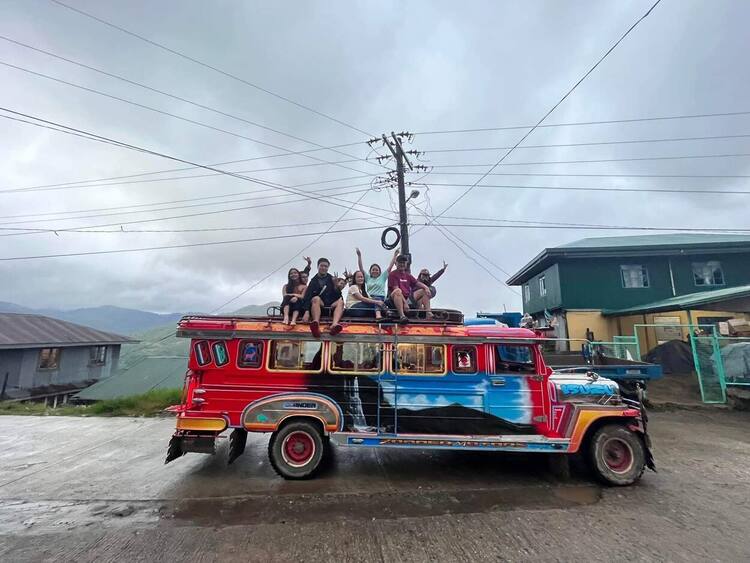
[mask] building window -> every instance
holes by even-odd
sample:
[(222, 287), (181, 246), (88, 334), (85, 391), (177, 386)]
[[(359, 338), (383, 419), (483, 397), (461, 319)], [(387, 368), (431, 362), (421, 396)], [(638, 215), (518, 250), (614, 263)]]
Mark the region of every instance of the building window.
[(367, 372), (371, 372), (375, 373), (380, 372), (381, 364), (381, 345), (377, 343), (350, 342), (340, 343), (332, 342), (330, 348), (330, 365), (331, 371), (338, 372), (350, 372), (354, 373)]
[(95, 346), (90, 348), (90, 354), (89, 365), (97, 366), (101, 366), (106, 364), (106, 360), (107, 346)]
[(48, 369), (50, 370), (59, 368), (60, 348), (45, 348), (40, 350), (39, 358), (38, 369)]
[(393, 356), (394, 370), (397, 374), (406, 375), (443, 375), (446, 370), (444, 349), (444, 345), (438, 345), (410, 343), (408, 344), (398, 344)]
[(641, 265), (635, 264), (629, 265), (621, 265), (620, 268), (621, 272), (622, 286), (625, 288), (649, 288), (649, 277), (647, 268)]
[(707, 262), (696, 262), (692, 263), (694, 282), (696, 286), (711, 286), (724, 285), (724, 278), (720, 261), (709, 261)]
[(547, 296), (546, 295), (547, 291), (546, 286), (546, 281), (545, 276), (541, 276), (539, 279), (539, 292), (541, 297)]
[(527, 303), (530, 301), (530, 289), (529, 284), (525, 284), (523, 287), (524, 302)]

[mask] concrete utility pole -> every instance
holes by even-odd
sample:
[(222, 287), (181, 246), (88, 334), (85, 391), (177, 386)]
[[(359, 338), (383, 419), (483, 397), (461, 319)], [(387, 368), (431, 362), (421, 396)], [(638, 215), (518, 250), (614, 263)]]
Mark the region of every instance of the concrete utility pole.
[(397, 176), (398, 193), (401, 253), (407, 256), (409, 260), (409, 267), (411, 264), (411, 255), (409, 245), (408, 220), (408, 213), (407, 213), (404, 175), (405, 171), (404, 162), (408, 165), (409, 169), (413, 171), (413, 166), (404, 152), (399, 137), (392, 131), (390, 141), (386, 135), (382, 135), (383, 144), (388, 147), (396, 162), (397, 166), (396, 170)]

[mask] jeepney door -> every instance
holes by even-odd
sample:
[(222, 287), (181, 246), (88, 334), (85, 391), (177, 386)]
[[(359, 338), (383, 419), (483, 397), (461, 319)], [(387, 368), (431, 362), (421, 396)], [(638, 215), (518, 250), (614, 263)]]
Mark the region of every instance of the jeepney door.
[(541, 425), (545, 423), (543, 412), (542, 378), (537, 374), (536, 357), (533, 346), (513, 343), (494, 344), (492, 364), (494, 364), (488, 372), (489, 386), (487, 396), (487, 408), (489, 414), (505, 423), (506, 432), (510, 434), (517, 433), (521, 434), (538, 433)]

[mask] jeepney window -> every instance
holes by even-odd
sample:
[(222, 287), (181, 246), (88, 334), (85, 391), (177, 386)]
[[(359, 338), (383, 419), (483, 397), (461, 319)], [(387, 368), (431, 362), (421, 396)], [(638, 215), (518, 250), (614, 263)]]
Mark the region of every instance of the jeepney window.
[(238, 367), (245, 368), (260, 368), (262, 363), (263, 342), (259, 341), (242, 340), (239, 344)]
[(460, 374), (477, 374), (477, 354), (476, 347), (472, 346), (454, 346), (452, 349), (452, 366), (453, 372)]
[(393, 360), (394, 364), (393, 368), (395, 373), (407, 375), (425, 375), (444, 374), (446, 370), (444, 349), (444, 345), (418, 344), (398, 344)]
[(213, 352), (214, 362), (217, 366), (221, 366), (226, 365), (229, 361), (229, 357), (226, 345), (223, 341), (213, 343), (212, 348)]
[(377, 343), (363, 343), (351, 342), (337, 343), (333, 342), (330, 346), (330, 365), (332, 371), (347, 372), (379, 372), (381, 365), (381, 345)]
[(310, 341), (297, 341), (280, 340), (276, 341), (271, 341), (271, 346), (270, 369), (277, 370), (304, 371), (318, 371), (321, 369), (322, 349), (322, 343)]
[(194, 348), (195, 357), (197, 362), (200, 366), (204, 366), (210, 363), (211, 359), (208, 342), (204, 341), (200, 341), (195, 343)]
[(519, 372), (524, 372), (535, 373), (535, 365), (533, 351), (531, 346), (504, 344), (500, 344), (496, 346), (496, 373)]

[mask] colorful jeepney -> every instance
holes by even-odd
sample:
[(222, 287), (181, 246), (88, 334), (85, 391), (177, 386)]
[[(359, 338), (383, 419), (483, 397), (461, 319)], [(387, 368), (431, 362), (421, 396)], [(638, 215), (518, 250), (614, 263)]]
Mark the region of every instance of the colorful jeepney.
[(364, 320), (346, 323), (344, 331), (335, 336), (312, 337), (306, 325), (290, 327), (273, 318), (189, 316), (179, 322), (177, 335), (191, 339), (191, 350), (182, 403), (172, 408), (177, 414), (176, 431), (169, 444), (167, 463), (188, 452), (215, 453), (218, 436), (229, 429), (229, 463), (243, 453), (248, 432), (271, 432), (268, 451), (271, 464), (280, 476), (291, 480), (313, 476), (330, 446), (458, 449), (561, 454), (583, 453), (598, 477), (609, 484), (628, 485), (640, 478), (645, 466), (653, 467), (643, 405), (620, 395), (617, 383), (594, 374), (556, 373), (546, 366), (541, 352), (542, 335), (529, 329), (465, 325), (450, 314), (445, 321), (414, 322), (408, 326)]

